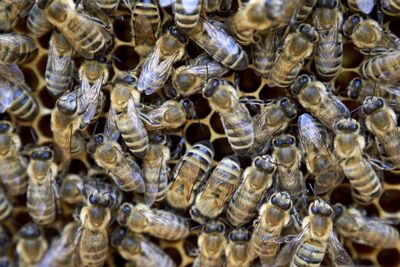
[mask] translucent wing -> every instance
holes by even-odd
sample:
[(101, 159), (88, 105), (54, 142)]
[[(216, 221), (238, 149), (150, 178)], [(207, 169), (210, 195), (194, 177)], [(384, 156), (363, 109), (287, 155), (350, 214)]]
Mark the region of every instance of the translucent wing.
[(382, 84), (384, 85), (380, 85), (379, 88), (385, 91), (390, 94), (397, 96), (400, 96), (400, 84)]
[(345, 176), (339, 164), (335, 163), (336, 165), (326, 172), (320, 175), (315, 178), (314, 190), (317, 195), (326, 193), (327, 192), (339, 185), (343, 180)]
[(305, 113), (298, 117), (298, 119), (299, 137), (303, 147), (305, 150), (310, 149), (315, 149), (313, 150), (322, 149), (326, 149), (319, 129), (315, 121), (310, 114)]
[(334, 67), (337, 63), (336, 59), (341, 51), (338, 46), (342, 44), (342, 36), (340, 35), (338, 27), (332, 27), (331, 29), (319, 31), (319, 38), (318, 43), (316, 47), (316, 52), (321, 58), (326, 59), (332, 59), (323, 61), (323, 66), (328, 69)]
[(17, 64), (0, 64), (0, 76), (1, 76), (5, 79), (17, 85), (22, 84), (20, 83), (25, 83), (25, 80), (24, 75), (22, 71), (18, 66)]
[(181, 4), (183, 5), (184, 9), (187, 13), (188, 14), (193, 14), (193, 10), (194, 12), (196, 9), (196, 8), (202, 0), (180, 0)]
[(86, 14), (90, 16), (91, 17), (96, 18), (101, 21), (101, 23), (105, 25), (106, 27), (110, 27), (111, 23), (109, 18), (106, 14), (98, 5), (95, 0), (83, 0), (82, 4)]
[(8, 81), (4, 80), (5, 79), (0, 79), (1, 94), (0, 99), (0, 113), (4, 113), (12, 104), (14, 98), (13, 89), (13, 84)]
[(373, 9), (375, 4), (375, 0), (356, 0), (357, 5), (360, 11), (364, 13), (365, 14), (369, 14), (371, 13)]
[(86, 125), (90, 123), (96, 112), (99, 100), (100, 90), (102, 86), (104, 75), (100, 76), (91, 86), (86, 76), (84, 75), (83, 75), (81, 84), (82, 96), (82, 102), (84, 113), (82, 116), (82, 123)]
[(104, 134), (107, 136), (109, 136), (114, 140), (118, 140), (120, 134), (117, 127), (116, 120), (115, 121), (116, 113), (115, 111), (111, 106), (110, 109), (108, 113), (106, 122), (104, 130)]
[(333, 258), (330, 260), (333, 260), (336, 267), (337, 266), (354, 266), (351, 258), (347, 252), (337, 238), (335, 232), (331, 231), (329, 236), (328, 245), (328, 250), (331, 254)]
[(161, 7), (166, 7), (171, 5), (176, 1), (174, 0), (159, 0), (159, 3)]
[(325, 126), (331, 129), (332, 129), (333, 126), (335, 122), (343, 118), (347, 118), (350, 117), (350, 112), (346, 106), (335, 96), (331, 95), (327, 90), (320, 90), (321, 99), (320, 102), (323, 106), (322, 105), (323, 110), (318, 114), (318, 118), (323, 122)]
[(53, 72), (63, 72), (63, 70), (68, 69), (70, 65), (72, 59), (71, 55), (59, 55), (54, 47), (51, 47), (50, 50), (49, 55), (51, 64), (49, 65), (49, 69)]
[(34, 194), (38, 194), (37, 196), (33, 196), (36, 200), (35, 204), (38, 209), (38, 215), (41, 216), (45, 215), (49, 207), (47, 203), (48, 203), (48, 199), (51, 198), (53, 203), (55, 201), (54, 196), (53, 187), (52, 182), (53, 184), (53, 174), (51, 169), (49, 169), (43, 181), (45, 181), (44, 183), (40, 185), (35, 185), (38, 187), (34, 190), (32, 190), (33, 195)]
[(135, 131), (146, 131), (137, 113), (134, 101), (132, 97), (130, 97), (128, 103), (128, 105), (127, 109), (128, 115), (134, 127), (133, 128), (137, 130)]

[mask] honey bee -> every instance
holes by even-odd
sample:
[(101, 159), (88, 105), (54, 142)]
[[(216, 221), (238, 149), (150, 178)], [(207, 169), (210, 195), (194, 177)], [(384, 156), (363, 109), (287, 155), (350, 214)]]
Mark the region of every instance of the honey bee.
[(38, 113), (39, 109), (38, 105), (36, 101), (32, 95), (30, 87), (25, 83), (24, 75), (19, 67), (15, 64), (8, 64), (6, 65), (0, 64), (0, 86), (2, 89), (2, 94), (0, 98), (0, 113), (4, 113), (6, 111), (22, 120), (28, 121), (34, 119)]
[(76, 246), (77, 244), (75, 241), (78, 234), (79, 227), (79, 223), (75, 222), (70, 222), (64, 226), (60, 237), (54, 239), (46, 253), (41, 261), (38, 265), (38, 267), (59, 267), (63, 266), (68, 267), (74, 267), (75, 265)]
[(371, 203), (375, 198), (379, 197), (382, 191), (382, 186), (379, 178), (369, 162), (363, 157), (363, 150), (365, 147), (365, 139), (360, 133), (360, 125), (353, 119), (341, 119), (336, 125), (334, 144), (334, 149), (335, 153), (339, 159), (340, 164), (346, 176), (349, 180), (353, 187), (353, 196), (359, 203)]
[(184, 97), (186, 97), (202, 90), (206, 83), (209, 78), (220, 77), (228, 72), (228, 68), (215, 61), (209, 56), (206, 54), (201, 54), (187, 65), (181, 66), (174, 70), (171, 78), (173, 87)]
[(32, 38), (25, 36), (17, 34), (0, 34), (0, 64), (20, 64), (25, 62), (32, 58), (32, 57), (37, 50), (37, 47), (35, 42)]
[(400, 167), (400, 159), (398, 156), (400, 152), (400, 130), (397, 124), (397, 116), (393, 110), (387, 106), (382, 98), (376, 97), (369, 97), (364, 100), (363, 105), (363, 111), (365, 115), (365, 123), (368, 130), (376, 137), (377, 143), (381, 145), (388, 156), (388, 159), (396, 169)]
[(105, 169), (118, 187), (123, 191), (134, 191), (138, 193), (143, 193), (145, 190), (145, 185), (139, 165), (135, 162), (133, 158), (123, 152), (122, 148), (115, 140), (108, 136), (101, 134), (97, 134), (91, 138), (88, 144), (88, 151), (93, 157), (97, 165)]
[(345, 208), (342, 204), (338, 203), (333, 207), (335, 212), (335, 228), (338, 232), (340, 234), (348, 238), (357, 243), (363, 244), (368, 246), (387, 249), (388, 248), (396, 248), (399, 240), (399, 234), (396, 228), (389, 225), (390, 221), (376, 218), (377, 219), (365, 217), (365, 210), (361, 210), (354, 208)]
[(160, 247), (146, 239), (144, 236), (137, 234), (131, 232), (125, 228), (119, 227), (112, 233), (111, 238), (111, 244), (116, 247), (119, 254), (126, 260), (136, 266), (156, 267), (159, 266), (171, 267), (175, 267), (176, 265), (169, 255), (163, 251)]
[(319, 0), (318, 5), (314, 14), (314, 18), (313, 22), (318, 34), (318, 39), (315, 52), (315, 64), (318, 75), (324, 79), (329, 80), (336, 76), (341, 67), (343, 58), (343, 44), (342, 35), (340, 31), (343, 20), (342, 15), (339, 9), (339, 2), (336, 0)]
[(252, 45), (252, 53), (254, 72), (260, 76), (261, 76), (267, 79), (272, 68), (276, 58), (278, 50), (280, 46), (282, 36), (283, 32), (283, 28), (271, 28), (260, 34), (255, 35), (255, 41)]
[(186, 209), (193, 203), (194, 197), (194, 192), (207, 175), (210, 169), (215, 153), (211, 143), (203, 141), (195, 144), (191, 149), (187, 151), (175, 168), (172, 175), (173, 176), (173, 180), (169, 187), (166, 197), (168, 204), (177, 209)]
[(223, 258), (225, 249), (227, 242), (225, 235), (225, 226), (222, 222), (218, 221), (211, 221), (203, 226), (202, 231), (198, 239), (198, 244), (200, 252), (199, 256), (195, 260), (192, 267), (200, 267), (205, 266), (216, 267), (220, 267), (224, 265), (224, 260)]
[(299, 103), (308, 111), (315, 117), (319, 119), (324, 125), (326, 127), (332, 130), (335, 123), (341, 119), (344, 118), (350, 117), (350, 113), (346, 106), (336, 96), (331, 93), (325, 84), (319, 81), (313, 81), (311, 77), (305, 74), (298, 77), (290, 88), (292, 94), (297, 96)]
[(131, 18), (132, 26), (131, 24), (133, 45), (135, 46), (135, 50), (141, 57), (145, 57), (152, 52), (153, 48), (154, 47), (159, 36), (161, 24), (161, 16), (159, 8), (156, 1), (150, 0), (136, 0), (132, 8), (132, 20)]
[(198, 25), (202, 9), (202, 0), (175, 0), (174, 6), (174, 14), (175, 24), (183, 31), (187, 33), (194, 30)]
[(367, 55), (376, 54), (380, 54), (397, 50), (400, 48), (400, 43), (398, 39), (395, 35), (388, 31), (382, 28), (380, 24), (372, 19), (363, 19), (360, 15), (354, 14), (348, 18), (345, 22), (343, 26), (343, 32), (349, 37), (350, 37), (356, 48), (362, 53)]
[(223, 29), (224, 27), (221, 23), (214, 20), (210, 21), (209, 21), (201, 17), (199, 25), (196, 30), (189, 33), (189, 38), (197, 45), (213, 58), (214, 60), (231, 69), (240, 71), (245, 69), (248, 67), (249, 61), (246, 53), (233, 37), (231, 36)]
[(155, 201), (158, 202), (162, 201), (166, 196), (168, 188), (169, 172), (169, 168), (167, 162), (170, 158), (170, 152), (169, 148), (166, 143), (166, 136), (162, 135), (156, 135), (151, 138), (148, 150), (144, 158), (142, 167), (143, 171), (143, 177), (145, 181), (146, 187), (145, 191), (144, 196), (145, 203), (150, 207)]
[(254, 142), (254, 130), (250, 113), (243, 104), (239, 102), (237, 91), (230, 85), (228, 81), (221, 79), (215, 78), (210, 80), (206, 87), (203, 90), (203, 95), (208, 101), (213, 110), (219, 113), (225, 131), (229, 142), (233, 150), (238, 154), (247, 154), (252, 149)]
[(348, 0), (347, 3), (348, 7), (353, 11), (360, 12), (366, 14), (370, 14), (372, 11), (375, 5), (376, 0)]
[(241, 226), (249, 222), (255, 214), (258, 204), (265, 195), (267, 190), (272, 186), (273, 180), (273, 175), (277, 167), (273, 164), (270, 156), (265, 155), (263, 156), (258, 156), (253, 159), (252, 165), (246, 168), (243, 174), (243, 180), (229, 203), (226, 214), (229, 223), (235, 226)]
[(229, 233), (227, 247), (226, 245), (225, 252), (227, 260), (226, 266), (229, 267), (239, 266), (246, 267), (250, 267), (252, 259), (249, 254), (249, 241), (251, 237), (250, 232), (244, 229), (240, 228), (236, 229)]
[(333, 231), (333, 222), (331, 217), (333, 212), (329, 204), (322, 200), (317, 199), (309, 205), (308, 216), (303, 218), (302, 225), (303, 229), (299, 235), (285, 245), (279, 253), (276, 260), (276, 266), (285, 265), (290, 262), (290, 266), (320, 266), (320, 265), (327, 251), (330, 256), (334, 266), (353, 266), (351, 258), (340, 243)]
[(280, 244), (274, 241), (281, 236), (281, 234), (284, 227), (289, 224), (291, 218), (290, 214), (293, 204), (288, 193), (286, 191), (275, 193), (269, 198), (268, 202), (262, 205), (259, 210), (259, 217), (253, 231), (249, 246), (249, 254), (254, 258), (259, 256), (263, 264), (269, 264), (279, 251)]
[[(133, 76), (127, 76), (124, 80), (115, 84), (111, 93), (111, 108), (109, 112), (108, 122), (107, 122), (110, 128), (117, 128), (123, 139), (126, 145), (135, 157), (136, 156), (142, 158), (147, 152), (149, 145), (148, 135), (141, 121), (137, 112), (135, 102), (132, 94), (132, 90), (131, 86), (135, 84), (136, 80)], [(108, 129), (111, 133), (114, 129)]]
[(84, 181), (83, 186), (81, 190), (81, 194), (85, 197), (85, 204), (90, 203), (93, 205), (99, 205), (110, 208), (112, 210), (117, 210), (122, 203), (123, 199), (123, 195), (121, 191), (115, 185), (102, 181), (92, 180), (98, 178), (94, 177), (91, 177), (92, 179), (88, 181)]
[(44, 35), (53, 29), (53, 25), (48, 21), (45, 14), (43, 10), (38, 7), (35, 3), (32, 7), (29, 13), (26, 24), (31, 33), (33, 33), (35, 36), (40, 37)]
[(268, 82), (268, 86), (273, 87), (287, 87), (292, 84), (298, 75), (304, 64), (304, 60), (312, 55), (314, 46), (318, 40), (318, 33), (310, 24), (300, 24), (296, 31), (296, 32), (289, 34), (284, 41), (282, 52), (278, 56), (270, 72)]
[(55, 182), (55, 178), (58, 171), (58, 167), (53, 161), (53, 152), (47, 147), (38, 147), (33, 150), (31, 154), (31, 160), (28, 166), (27, 172), (28, 172), (29, 179), (27, 191), (27, 206), (28, 212), (36, 224), (44, 225), (52, 223), (54, 221), (56, 213), (56, 202), (58, 197), (58, 193)]
[(220, 161), (211, 174), (203, 190), (199, 192), (195, 199), (195, 204), (191, 207), (190, 212), (192, 219), (202, 224), (207, 219), (213, 219), (219, 216), (223, 211), (225, 207), (229, 202), (232, 196), (240, 182), (242, 171), (238, 159), (233, 156), (226, 156)]
[(305, 161), (309, 172), (315, 176), (315, 180), (314, 191), (318, 194), (322, 194), (327, 192), (341, 183), (344, 178), (343, 172), (334, 155), (332, 155), (328, 146), (325, 142), (316, 122), (309, 114), (305, 113), (298, 118), (299, 137), (302, 150), (305, 154)]
[(147, 96), (154, 93), (162, 87), (172, 72), (174, 63), (182, 59), (185, 53), (185, 48), (188, 41), (186, 37), (175, 27), (171, 27), (168, 31), (159, 38), (156, 43), (153, 52), (147, 56), (143, 64), (141, 73), (137, 82), (137, 88), (140, 92), (144, 91)]
[(70, 204), (75, 205), (85, 203), (85, 197), (82, 193), (83, 185), (84, 187), (84, 182), (82, 178), (78, 175), (74, 174), (68, 174), (62, 179), (62, 183), (60, 187), (60, 196), (62, 200)]
[(121, 0), (95, 0), (95, 2), (99, 8), (100, 8), (107, 14), (111, 14), (118, 8), (120, 1)]
[(306, 189), (303, 174), (300, 169), (301, 159), (301, 154), (299, 150), (296, 145), (296, 141), (295, 137), (289, 134), (283, 134), (276, 137), (272, 140), (273, 150), (272, 156), (273, 160), (277, 166), (277, 182), (279, 190), (283, 191), (287, 191), (292, 198), (296, 198), (300, 196), (305, 194)]
[(359, 67), (361, 75), (365, 78), (373, 81), (382, 82), (394, 82), (398, 80), (400, 76), (398, 70), (400, 67), (400, 51), (396, 50), (397, 51), (389, 52), (385, 53), (374, 56), (363, 61)]
[(27, 159), (19, 154), (19, 151), (21, 147), (21, 141), (19, 136), (14, 133), (14, 128), (10, 121), (1, 120), (0, 123), (0, 167), (2, 170), (0, 173), (0, 177), (1, 181), (5, 188), (8, 194), (13, 195), (21, 195), (25, 194), (27, 186), (28, 180), (27, 174), (26, 172), (28, 163)]
[(259, 0), (251, 0), (244, 5), (240, 6), (238, 11), (233, 17), (229, 18), (227, 23), (229, 26), (230, 30), (239, 44), (244, 45), (248, 45), (254, 42), (254, 33), (256, 30), (261, 31), (273, 26), (278, 18), (280, 18), (283, 13), (285, 4), (283, 0), (273, 0), (269, 1)]
[(255, 138), (254, 145), (254, 149), (257, 151), (261, 151), (261, 155), (269, 148), (269, 144), (276, 135), (281, 133), (285, 131), (289, 125), (292, 119), (294, 119), (297, 115), (297, 109), (294, 103), (290, 99), (286, 98), (280, 98), (270, 103), (265, 106), (261, 114), (257, 114), (253, 119), (254, 131)]
[(111, 46), (112, 40), (111, 34), (107, 31), (106, 26), (98, 20), (81, 14), (75, 9), (75, 3), (71, 0), (38, 0), (36, 3), (40, 9), (43, 9), (49, 22), (53, 24), (64, 36), (76, 52), (86, 59), (92, 59), (97, 56), (102, 54)]
[(72, 48), (62, 34), (56, 31), (54, 31), (50, 40), (50, 44), (48, 57), (46, 66), (45, 77), (46, 86), (48, 93), (54, 97), (58, 97), (70, 88), (73, 80), (73, 74), (74, 64), (72, 60), (73, 51)]
[(400, 13), (400, 8), (397, 0), (381, 0), (379, 2), (382, 12), (389, 16), (398, 16)]
[(18, 260), (19, 262), (18, 266), (35, 266), (35, 264), (40, 262), (48, 248), (48, 244), (41, 231), (37, 225), (33, 223), (28, 223), (21, 228), (19, 232), (19, 236), (16, 247), (16, 251), (18, 256)]
[(144, 124), (145, 128), (149, 131), (157, 131), (175, 129), (180, 127), (184, 125), (186, 121), (194, 118), (195, 116), (194, 104), (188, 99), (185, 99), (180, 101), (172, 100), (168, 100), (164, 102), (161, 106), (153, 108), (153, 107), (146, 106), (140, 111), (139, 116)]
[(173, 213), (164, 210), (151, 208), (143, 204), (138, 204), (134, 206), (132, 204), (125, 202), (118, 210), (117, 220), (121, 225), (126, 226), (132, 231), (136, 233), (146, 233), (160, 239), (173, 240), (180, 240), (186, 238), (190, 233), (188, 220)]
[(0, 30), (5, 32), (8, 31), (15, 26), (18, 20), (18, 19), (23, 18), (27, 15), (34, 2), (33, 0), (3, 0), (0, 4)]
[(96, 203), (91, 203), (89, 198), (89, 204), (83, 207), (80, 213), (81, 226), (78, 231), (79, 233), (77, 238), (78, 242), (76, 250), (77, 256), (80, 263), (78, 266), (103, 266), (106, 260), (108, 255), (107, 253), (109, 249), (109, 239), (107, 229), (106, 229), (111, 219), (111, 213), (110, 208), (99, 205)]
[(81, 107), (84, 112), (81, 116), (82, 116), (82, 121), (80, 127), (82, 129), (86, 127), (92, 120), (96, 113), (101, 98), (103, 97), (101, 92), (101, 88), (108, 80), (109, 76), (109, 72), (105, 63), (95, 60), (86, 60), (81, 66), (79, 70), (79, 78), (81, 82), (81, 87), (80, 87), (82, 94), (81, 99)]
[(312, 12), (318, 0), (303, 0), (299, 1), (287, 1), (286, 4), (285, 9), (285, 13), (281, 16), (284, 18), (291, 16), (290, 22), (290, 25), (295, 27), (299, 25), (301, 23), (305, 22)]
[[(12, 205), (7, 198), (5, 193), (2, 188), (0, 192), (0, 221), (2, 221), (4, 220), (11, 215), (12, 211), (13, 211), (13, 207)], [(0, 241), (1, 239), (1, 233), (0, 235)]]

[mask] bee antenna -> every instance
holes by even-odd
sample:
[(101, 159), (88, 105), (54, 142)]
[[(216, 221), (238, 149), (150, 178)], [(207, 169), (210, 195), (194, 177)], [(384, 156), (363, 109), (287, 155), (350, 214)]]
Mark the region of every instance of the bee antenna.
[(309, 183), (307, 183), (307, 185), (310, 190), (313, 194), (315, 196), (317, 196), (312, 185)]
[(93, 131), (92, 135), (95, 135), (96, 133), (99, 121), (96, 121)]
[(37, 136), (35, 132), (32, 128), (28, 128), (30, 129), (31, 136), (34, 143), (37, 143), (38, 141), (38, 140)]
[(351, 111), (350, 114), (353, 115), (354, 113), (362, 108), (362, 105), (359, 106)]

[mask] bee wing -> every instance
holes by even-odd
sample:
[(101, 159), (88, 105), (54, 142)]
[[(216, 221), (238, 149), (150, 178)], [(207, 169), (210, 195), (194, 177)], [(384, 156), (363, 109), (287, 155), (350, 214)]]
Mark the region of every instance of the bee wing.
[(140, 121), (140, 116), (138, 115), (134, 101), (132, 97), (130, 97), (128, 101), (127, 112), (132, 124), (134, 129), (141, 129), (144, 131), (145, 131), (144, 127), (141, 120)]
[(109, 28), (111, 24), (109, 17), (106, 14), (98, 5), (95, 0), (83, 0), (82, 2), (85, 13), (89, 16), (97, 19), (100, 20), (100, 23), (105, 25), (105, 27)]
[(82, 122), (87, 125), (91, 121), (95, 114), (97, 109), (100, 92), (101, 86), (102, 88), (103, 80), (104, 76), (103, 75), (98, 78), (93, 84), (92, 87), (90, 84), (85, 74), (82, 78), (81, 86), (82, 94), (82, 103), (84, 112), (82, 116)]
[[(194, 167), (196, 166), (200, 166), (199, 158), (194, 156), (189, 159), (185, 158), (177, 165), (177, 169), (174, 172), (174, 176), (177, 177), (178, 175), (182, 177), (181, 179), (177, 179), (173, 181), (169, 190), (177, 191), (182, 192), (183, 195), (186, 196), (186, 200), (189, 201), (191, 197), (192, 191), (195, 185), (198, 178), (200, 171), (200, 167)], [(193, 181), (191, 179), (189, 180), (188, 177), (193, 177), (197, 179)]]
[(106, 136), (110, 136), (112, 139), (116, 141), (119, 138), (120, 134), (117, 127), (116, 120), (115, 121), (116, 114), (115, 110), (111, 107), (110, 108), (107, 116), (106, 125), (105, 123), (104, 133)]
[(50, 70), (53, 72), (59, 72), (67, 68), (69, 68), (72, 58), (70, 55), (59, 55), (54, 47), (51, 47), (50, 50), (49, 55), (51, 64), (49, 64)]
[(328, 251), (329, 251), (335, 266), (354, 266), (354, 265), (351, 258), (347, 252), (337, 238), (335, 233), (332, 230), (329, 235), (328, 246)]
[(13, 89), (13, 84), (10, 82), (3, 79), (0, 79), (1, 94), (0, 101), (0, 113), (4, 113), (12, 104), (14, 98)]
[[(53, 188), (54, 188), (52, 184), (53, 182), (53, 173), (51, 169), (49, 169), (44, 179), (44, 183), (40, 185), (37, 185), (37, 189), (32, 191), (33, 194), (41, 194), (36, 196), (37, 197), (33, 196), (31, 197), (36, 198), (36, 202), (35, 204), (38, 209), (38, 215), (43, 216), (49, 208), (47, 202), (48, 204), (48, 199), (54, 198), (54, 193)], [(45, 200), (43, 197), (43, 192), (47, 192), (44, 194), (45, 198)], [(52, 199), (53, 202), (56, 199)]]
[(1, 76), (8, 81), (9, 81), (17, 85), (22, 84), (20, 83), (25, 83), (25, 80), (24, 75), (22, 71), (17, 64), (0, 64), (0, 76)]
[(339, 165), (335, 161), (335, 165), (324, 173), (315, 178), (314, 190), (317, 195), (323, 194), (329, 191), (334, 188), (342, 182), (345, 176), (342, 170)]
[(158, 31), (154, 32), (153, 26), (150, 21), (148, 17), (144, 15), (137, 15), (134, 20), (132, 20), (133, 25), (132, 26), (132, 33), (133, 41), (135, 42), (135, 46), (140, 45), (147, 45), (151, 47), (153, 47), (156, 42), (156, 38), (158, 34)]
[(321, 120), (324, 121), (329, 122), (329, 125), (326, 125), (327, 127), (332, 128), (334, 123), (340, 119), (342, 118), (346, 118), (350, 117), (350, 112), (346, 106), (335, 96), (329, 94), (327, 90), (322, 90), (320, 91), (321, 95), (321, 102), (325, 104), (324, 105), (325, 112), (323, 111), (318, 114), (321, 116)]
[(379, 88), (392, 95), (399, 96), (400, 96), (400, 84), (382, 84), (384, 85), (379, 86)]
[(322, 149), (326, 150), (327, 149), (325, 145), (321, 134), (316, 122), (310, 114), (304, 113), (298, 118), (299, 138), (301, 142), (303, 149), (307, 150), (312, 149), (316, 151)]
[(160, 176), (162, 175), (162, 171), (164, 158), (161, 155), (161, 157), (151, 162), (145, 160), (144, 164), (143, 165), (143, 171), (144, 175), (143, 175), (146, 185), (146, 190), (144, 196), (145, 201), (148, 206), (152, 205), (156, 199), (159, 190)]
[(336, 60), (333, 60), (338, 57), (338, 53), (342, 50), (338, 49), (338, 45), (342, 43), (342, 36), (339, 32), (339, 27), (333, 27), (325, 31), (322, 31), (324, 30), (319, 31), (319, 40), (316, 46), (316, 52), (321, 58), (328, 59), (332, 59), (330, 60), (325, 60), (323, 65), (327, 68), (331, 68), (335, 66), (336, 64)]
[(375, 4), (375, 0), (356, 0), (357, 5), (359, 10), (365, 14), (369, 14), (371, 13), (373, 9)]

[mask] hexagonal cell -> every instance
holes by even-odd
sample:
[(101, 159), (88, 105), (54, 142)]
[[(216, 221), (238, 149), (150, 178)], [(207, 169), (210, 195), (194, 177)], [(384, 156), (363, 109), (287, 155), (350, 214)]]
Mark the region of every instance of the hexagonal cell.
[(38, 126), (39, 128), (40, 133), (46, 137), (50, 138), (52, 137), (51, 124), (51, 115), (49, 114), (40, 118)]
[(219, 161), (224, 157), (233, 154), (233, 152), (229, 143), (227, 139), (225, 138), (221, 138), (214, 140), (212, 143), (215, 151), (215, 155), (214, 160)]
[(81, 173), (85, 173), (87, 172), (87, 168), (85, 164), (85, 163), (78, 159), (72, 159), (71, 162), (69, 170), (70, 173), (80, 174)]
[(400, 263), (400, 255), (397, 249), (385, 249), (380, 251), (377, 257), (377, 259), (380, 265), (385, 267), (394, 266), (398, 266)]
[(239, 77), (239, 89), (243, 92), (244, 92), (248, 93), (257, 91), (261, 84), (261, 78), (254, 73), (253, 69), (249, 68), (247, 68), (247, 69), (238, 73)]
[(196, 114), (197, 118), (201, 119), (205, 118), (210, 114), (211, 110), (211, 109), (207, 100), (208, 99), (203, 98), (200, 94), (196, 94), (189, 97), (192, 102), (193, 102), (195, 106)]
[(374, 253), (372, 252), (376, 249), (373, 247), (369, 246), (353, 242), (352, 243), (353, 248), (358, 252), (356, 253), (363, 254), (367, 254)]
[(359, 74), (355, 72), (351, 71), (343, 71), (336, 77), (335, 81), (335, 85), (333, 89), (334, 93), (347, 98), (347, 87), (352, 79), (356, 77), (359, 77)]
[(352, 203), (353, 205), (353, 200), (351, 196), (351, 191), (350, 187), (344, 186), (339, 186), (333, 190), (330, 196), (330, 200), (332, 204), (337, 203), (341, 203), (347, 206), (350, 206)]
[(225, 133), (224, 128), (220, 119), (220, 117), (218, 113), (214, 112), (210, 119), (210, 123), (212, 128), (216, 133), (223, 134)]
[(398, 204), (400, 200), (400, 191), (398, 190), (391, 189), (389, 190), (385, 190), (381, 196), (379, 201), (381, 208), (385, 211), (389, 213), (394, 213), (400, 211), (400, 205), (398, 205)]
[(267, 100), (274, 99), (278, 97), (280, 97), (288, 95), (288, 93), (284, 90), (286, 89), (276, 87), (272, 88), (268, 86), (265, 84), (259, 92), (259, 98), (263, 100)]
[(118, 20), (114, 20), (113, 22), (113, 26), (116, 38), (124, 42), (131, 42), (132, 40), (131, 30), (130, 21), (132, 19), (128, 18), (130, 19)]
[[(47, 55), (48, 54), (44, 55), (37, 61), (36, 66), (40, 74), (44, 76), (47, 63), (47, 59), (48, 59)], [(40, 79), (43, 77), (39, 77)]]
[(200, 123), (193, 123), (187, 128), (185, 133), (186, 139), (191, 145), (192, 145), (200, 141), (206, 140), (210, 140), (211, 134), (208, 126), (204, 124)]
[(139, 57), (132, 46), (122, 45), (120, 46), (119, 46), (115, 49), (114, 54), (117, 59), (118, 60), (114, 60), (114, 64), (116, 68), (122, 71), (124, 71), (132, 69), (139, 63)]
[(176, 249), (172, 247), (166, 247), (168, 248), (164, 248), (164, 250), (173, 260), (176, 264), (176, 265), (180, 265), (182, 261), (182, 257), (177, 249)]
[(47, 88), (44, 87), (40, 89), (40, 91), (39, 96), (41, 104), (45, 107), (49, 109), (51, 109), (55, 108), (56, 99), (54, 98), (48, 93)]
[(35, 144), (36, 143), (38, 139), (38, 135), (33, 128), (29, 127), (19, 127), (18, 130), (18, 134), (20, 138), (23, 145), (31, 144)]
[(39, 78), (37, 77), (35, 72), (32, 69), (24, 67), (21, 67), (22, 72), (23, 71), (25, 79), (25, 82), (28, 84), (32, 91), (34, 91), (38, 90)]
[(384, 180), (385, 182), (391, 184), (400, 184), (399, 174), (398, 173), (394, 173), (389, 171), (384, 171), (384, 176), (383, 174)]
[(344, 43), (343, 52), (343, 60), (342, 67), (345, 68), (353, 68), (358, 67), (363, 60), (364, 59), (364, 55), (363, 55), (358, 51), (354, 48), (353, 44), (349, 43), (345, 44)]

